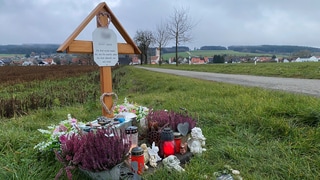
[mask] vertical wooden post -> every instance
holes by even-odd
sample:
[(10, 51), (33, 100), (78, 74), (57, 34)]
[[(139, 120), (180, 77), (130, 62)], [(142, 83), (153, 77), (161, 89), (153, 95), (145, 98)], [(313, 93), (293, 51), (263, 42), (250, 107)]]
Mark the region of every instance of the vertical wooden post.
[[(111, 93), (112, 91), (112, 75), (111, 66), (103, 66), (101, 67), (100, 68), (100, 78), (101, 94), (106, 93)], [(102, 106), (102, 115), (109, 118), (113, 118), (114, 115), (112, 111), (111, 111), (113, 104), (112, 96), (108, 96), (104, 97), (103, 101), (106, 106), (111, 112), (111, 114), (107, 113), (104, 109)], [(97, 23), (97, 27), (106, 26), (107, 29), (108, 27), (108, 21), (111, 19), (108, 19), (108, 16), (98, 16), (96, 17)]]
[[(100, 78), (101, 90), (101, 94), (108, 92), (112, 92), (112, 76), (111, 67), (109, 66), (103, 66), (105, 67), (100, 67)], [(104, 98), (104, 102), (106, 106), (107, 106), (109, 110), (111, 110), (113, 103), (112, 96), (107, 96), (105, 97)], [(102, 115), (108, 117), (108, 118), (112, 118), (113, 116), (113, 112), (110, 114), (108, 114), (102, 107)]]

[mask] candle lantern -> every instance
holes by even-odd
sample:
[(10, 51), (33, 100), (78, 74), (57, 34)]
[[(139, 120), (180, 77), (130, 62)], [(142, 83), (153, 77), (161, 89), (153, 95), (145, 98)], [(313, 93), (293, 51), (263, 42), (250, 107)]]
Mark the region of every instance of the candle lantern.
[(126, 134), (128, 138), (131, 143), (131, 149), (137, 146), (138, 146), (138, 128), (135, 126), (128, 126), (125, 130)]
[(161, 132), (161, 146), (162, 154), (164, 157), (168, 157), (170, 155), (174, 155), (175, 153), (175, 147), (173, 131), (169, 128), (164, 128)]
[(136, 173), (140, 175), (143, 173), (144, 169), (144, 156), (143, 152), (144, 152), (142, 148), (138, 146), (136, 147), (134, 147), (131, 151), (131, 167), (134, 172), (138, 172)]
[(174, 136), (175, 148), (175, 153), (180, 153), (181, 139), (182, 138), (181, 133), (177, 132), (174, 132)]

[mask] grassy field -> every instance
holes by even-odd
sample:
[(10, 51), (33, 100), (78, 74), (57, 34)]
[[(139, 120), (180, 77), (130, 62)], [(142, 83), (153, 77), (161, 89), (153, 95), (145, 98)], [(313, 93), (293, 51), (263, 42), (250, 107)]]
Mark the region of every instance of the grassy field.
[[(159, 169), (152, 173), (146, 173), (143, 179), (213, 179), (213, 173), (222, 169), (224, 165), (229, 165), (236, 169), (240, 170), (241, 174), (244, 179), (260, 180), (307, 179), (313, 180), (319, 178), (320, 146), (320, 98), (255, 88), (251, 88), (221, 83), (217, 83), (152, 72), (127, 66), (113, 71), (114, 81), (114, 91), (119, 95), (119, 103), (126, 97), (131, 101), (156, 109), (167, 109), (179, 111), (180, 107), (186, 108), (188, 112), (197, 114), (198, 126), (202, 128), (204, 135), (207, 139), (206, 144), (207, 151), (200, 156), (193, 157), (189, 163), (184, 166), (186, 173), (169, 172), (164, 169)], [(53, 179), (62, 166), (55, 158), (53, 154), (40, 154), (32, 147), (44, 139), (37, 130), (65, 119), (69, 112), (80, 121), (90, 121), (101, 115), (101, 107), (98, 99), (92, 99), (83, 103), (75, 103), (71, 106), (55, 106), (45, 109), (40, 108), (22, 116), (16, 116), (12, 118), (1, 118), (0, 124), (2, 128), (0, 135), (0, 179)], [(82, 82), (90, 86), (97, 83), (85, 75), (80, 77)], [(73, 170), (74, 179), (85, 179), (79, 171)], [(71, 78), (69, 83), (76, 80)], [(79, 88), (83, 87), (79, 83)]]
[(145, 65), (149, 67), (163, 68), (174, 69), (195, 71), (210, 72), (218, 73), (235, 74), (254, 75), (261, 76), (280, 77), (295, 78), (316, 79), (320, 79), (320, 62), (304, 62), (302, 63), (257, 63), (257, 66), (253, 63), (245, 63), (223, 64), (215, 64), (193, 65), (179, 64), (178, 66), (171, 64), (170, 65), (166, 64), (160, 65), (162, 66), (156, 65)]
[[(35, 110), (39, 108), (49, 108), (53, 106), (58, 106), (71, 105), (77, 102), (85, 102), (92, 96), (98, 97), (100, 93), (95, 90), (99, 88), (98, 81), (99, 83), (98, 66), (12, 66), (4, 66), (0, 68), (0, 117), (7, 117), (9, 118), (18, 115), (26, 114), (31, 110)], [(85, 82), (90, 81), (93, 81), (97, 80), (97, 84), (91, 84)], [(80, 78), (83, 74), (87, 74), (87, 76)]]
[[(203, 56), (212, 57), (215, 55), (220, 55), (237, 56), (244, 57), (251, 56), (249, 57), (262, 56), (268, 56), (270, 57), (274, 54), (260, 53), (255, 53), (239, 52), (231, 50), (196, 50), (192, 51), (188, 51), (190, 52), (192, 56), (200, 56), (205, 57)], [(175, 57), (175, 53), (165, 53), (167, 54), (163, 54), (163, 58), (166, 60), (172, 57)], [(178, 56), (183, 57), (189, 57), (189, 54), (186, 52), (180, 52), (179, 51)], [(278, 58), (283, 57), (287, 57), (287, 55), (277, 54), (276, 55)]]

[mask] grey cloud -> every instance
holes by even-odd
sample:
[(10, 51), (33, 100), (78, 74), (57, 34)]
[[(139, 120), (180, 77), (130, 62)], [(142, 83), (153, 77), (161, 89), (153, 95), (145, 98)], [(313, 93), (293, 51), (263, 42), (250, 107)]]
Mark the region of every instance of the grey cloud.
[[(302, 1), (298, 0), (225, 0), (155, 0), (106, 0), (106, 2), (132, 38), (137, 30), (154, 30), (157, 24), (167, 19), (172, 13), (173, 8), (185, 7), (189, 9), (189, 14), (192, 19), (197, 25), (192, 32), (194, 38), (192, 42), (185, 44), (191, 48), (207, 45), (246, 45), (273, 44), (306, 45), (316, 47), (320, 47), (320, 42), (316, 41), (320, 34), (320, 24), (318, 20), (320, 16), (320, 12), (318, 9), (320, 6), (320, 0), (306, 0)], [(14, 1), (10, 0), (0, 0), (0, 24), (5, 25), (0, 28), (0, 44), (43, 43), (62, 43), (94, 8), (101, 1), (95, 0), (84, 1), (74, 0), (18, 0)], [(90, 39), (95, 26), (93, 21), (79, 36), (80, 39)]]

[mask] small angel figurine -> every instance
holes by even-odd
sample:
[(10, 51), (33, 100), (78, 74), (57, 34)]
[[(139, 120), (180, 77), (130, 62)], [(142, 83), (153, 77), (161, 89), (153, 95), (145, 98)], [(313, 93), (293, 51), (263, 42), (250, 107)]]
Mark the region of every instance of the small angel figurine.
[(147, 145), (144, 143), (139, 146), (143, 149), (144, 161), (144, 167), (146, 170), (150, 167), (147, 166), (148, 161), (149, 163), (150, 155), (149, 154)]
[(195, 154), (200, 154), (204, 151), (206, 151), (206, 149), (202, 147), (205, 146), (205, 142), (206, 138), (203, 136), (201, 128), (195, 127), (191, 130), (191, 138), (188, 139), (188, 146), (191, 152)]
[(148, 147), (149, 156), (150, 156), (149, 162), (150, 166), (155, 167), (153, 168), (157, 167), (157, 162), (161, 160), (161, 157), (158, 155), (159, 149), (156, 145), (155, 147), (155, 142), (152, 143), (152, 148)]

